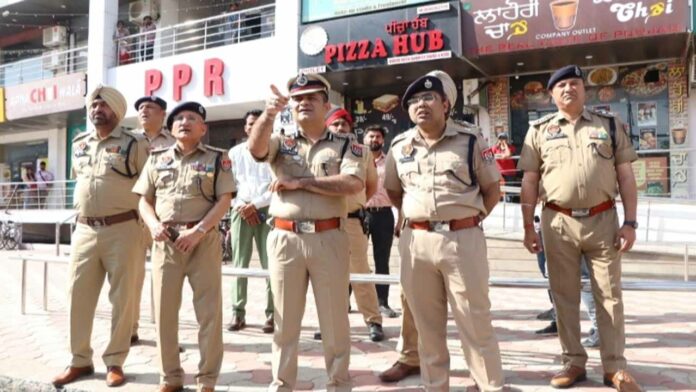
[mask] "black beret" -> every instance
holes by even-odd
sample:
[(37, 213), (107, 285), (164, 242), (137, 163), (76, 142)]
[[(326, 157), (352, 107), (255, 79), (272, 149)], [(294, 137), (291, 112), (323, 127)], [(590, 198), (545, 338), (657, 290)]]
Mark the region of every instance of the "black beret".
[(167, 127), (171, 132), (174, 118), (177, 114), (183, 111), (191, 111), (197, 113), (202, 117), (205, 122), (206, 118), (206, 109), (200, 103), (196, 102), (189, 101), (180, 104), (174, 108), (168, 116), (166, 122)]
[(555, 84), (562, 80), (573, 78), (579, 78), (583, 79), (583, 73), (581, 69), (576, 65), (568, 65), (559, 69), (552, 74), (549, 80), (547, 85), (547, 89), (550, 90), (555, 86)]
[(166, 111), (167, 107), (167, 102), (161, 98), (160, 98), (156, 96), (145, 96), (140, 98), (135, 102), (134, 106), (136, 110), (137, 111), (138, 111), (141, 104), (145, 102), (152, 102), (156, 104)]
[(408, 111), (408, 100), (415, 94), (425, 91), (433, 91), (439, 93), (442, 97), (446, 97), (446, 96), (442, 82), (439, 78), (431, 75), (424, 75), (409, 85), (404, 94), (401, 101), (403, 109)]

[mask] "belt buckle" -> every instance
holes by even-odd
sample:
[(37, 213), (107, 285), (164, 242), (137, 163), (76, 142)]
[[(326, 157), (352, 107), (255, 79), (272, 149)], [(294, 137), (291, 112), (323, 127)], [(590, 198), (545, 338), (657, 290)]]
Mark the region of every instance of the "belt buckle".
[(95, 228), (99, 228), (103, 226), (103, 223), (101, 219), (97, 218), (93, 218), (91, 221), (91, 226)]
[(444, 232), (451, 231), (450, 228), (450, 223), (446, 221), (433, 221), (435, 222), (430, 222), (430, 231), (437, 232)]
[(571, 212), (571, 216), (574, 217), (586, 217), (590, 215), (590, 209), (588, 208), (581, 208), (579, 209), (572, 209)]
[(294, 232), (299, 233), (315, 233), (316, 231), (316, 226), (314, 221), (308, 220), (304, 220), (300, 221), (296, 221), (295, 228)]

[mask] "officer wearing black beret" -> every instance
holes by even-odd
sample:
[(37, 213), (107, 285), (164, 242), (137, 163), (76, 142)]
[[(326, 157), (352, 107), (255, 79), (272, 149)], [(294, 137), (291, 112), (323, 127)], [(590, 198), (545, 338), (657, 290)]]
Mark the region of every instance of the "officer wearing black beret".
[(175, 107), (170, 113), (167, 118), (166, 124), (168, 129), (172, 130), (172, 125), (177, 114), (183, 111), (188, 111), (193, 112), (201, 117), (202, 122), (206, 120), (206, 109), (200, 104), (196, 102), (188, 101), (190, 102), (185, 102)]
[[(547, 86), (559, 111), (532, 122), (525, 139), (518, 167), (524, 173), (521, 190), (521, 203), (525, 230), (524, 245), (532, 254), (541, 251), (540, 238), (534, 229), (533, 221), (535, 206), (539, 198), (544, 203), (541, 219), (543, 246), (547, 262), (550, 286), (556, 307), (558, 330), (562, 348), (563, 369), (552, 377), (550, 384), (556, 388), (567, 388), (587, 378), (585, 368), (588, 356), (580, 340), (579, 304), (580, 300), (580, 258), (584, 255), (591, 276), (593, 294), (597, 304), (597, 316), (602, 364), (604, 371), (604, 383), (621, 391), (641, 391), (640, 386), (626, 370), (623, 300), (621, 290), (621, 254), (631, 249), (636, 238), (637, 190), (631, 163), (637, 159), (627, 127), (618, 117), (611, 113), (593, 111), (585, 108), (585, 89), (582, 70), (574, 64), (558, 69), (550, 78)], [(621, 196), (624, 214), (624, 225), (619, 225), (615, 201), (617, 189)]]

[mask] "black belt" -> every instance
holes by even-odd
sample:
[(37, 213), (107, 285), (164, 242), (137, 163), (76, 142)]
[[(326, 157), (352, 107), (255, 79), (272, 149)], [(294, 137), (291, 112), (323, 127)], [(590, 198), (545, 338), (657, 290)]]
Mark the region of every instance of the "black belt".
[(366, 211), (370, 213), (375, 213), (384, 211), (388, 210), (391, 211), (391, 207), (387, 206), (383, 207), (369, 207), (365, 208)]

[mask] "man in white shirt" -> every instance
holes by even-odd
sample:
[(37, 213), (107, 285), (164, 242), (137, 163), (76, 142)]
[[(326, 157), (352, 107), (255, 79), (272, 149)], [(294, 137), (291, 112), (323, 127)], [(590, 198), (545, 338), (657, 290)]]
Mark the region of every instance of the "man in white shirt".
[(46, 161), (40, 161), (39, 169), (36, 174), (35, 179), (37, 181), (38, 189), (38, 198), (39, 208), (46, 208), (46, 202), (49, 191), (52, 184), (51, 182), (55, 180), (54, 174), (46, 169)]
[[(229, 155), (235, 175), (237, 194), (232, 204), (231, 217), (231, 241), (233, 265), (238, 268), (248, 268), (252, 251), (252, 244), (255, 240), (260, 263), (263, 269), (267, 269), (267, 262), (266, 239), (271, 228), (265, 223), (268, 213), (271, 197), (269, 186), (272, 180), (270, 168), (267, 163), (260, 163), (254, 160), (247, 147), (247, 143), (243, 142), (235, 146), (229, 151)], [(247, 278), (234, 278), (232, 287), (233, 319), (228, 327), (228, 331), (237, 331), (246, 327), (245, 308), (247, 300)], [(264, 333), (274, 333), (273, 312), (273, 299), (269, 280), (266, 287), (267, 297), (265, 310), (266, 321), (262, 329)], [(254, 123), (261, 114), (261, 110), (252, 110), (245, 114), (245, 131), (248, 136)]]

